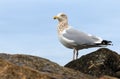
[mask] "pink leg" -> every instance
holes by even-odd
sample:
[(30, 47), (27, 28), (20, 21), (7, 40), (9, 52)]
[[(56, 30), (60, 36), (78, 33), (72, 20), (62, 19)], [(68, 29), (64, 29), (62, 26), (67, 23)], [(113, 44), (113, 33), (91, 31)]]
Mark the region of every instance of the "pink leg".
[(75, 60), (76, 54), (76, 50), (74, 48), (73, 53), (73, 60)]
[(78, 59), (78, 56), (79, 54), (77, 49), (76, 52), (77, 50), (76, 55), (76, 59)]

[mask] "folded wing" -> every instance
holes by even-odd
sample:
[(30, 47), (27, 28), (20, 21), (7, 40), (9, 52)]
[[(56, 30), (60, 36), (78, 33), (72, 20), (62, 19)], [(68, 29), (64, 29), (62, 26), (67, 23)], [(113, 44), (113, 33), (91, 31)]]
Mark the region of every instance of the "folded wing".
[(71, 28), (69, 28), (65, 31), (63, 35), (64, 37), (65, 38), (69, 40), (75, 41), (73, 42), (76, 43), (78, 45), (84, 45), (82, 44), (89, 45), (94, 45), (98, 43), (101, 43), (103, 41), (100, 37), (94, 36), (93, 35), (82, 32), (70, 27)]

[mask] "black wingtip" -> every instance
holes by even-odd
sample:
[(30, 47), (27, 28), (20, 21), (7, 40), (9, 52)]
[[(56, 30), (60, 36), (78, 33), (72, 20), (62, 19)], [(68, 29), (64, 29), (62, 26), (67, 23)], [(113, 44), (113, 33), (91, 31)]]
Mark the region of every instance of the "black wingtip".
[(113, 45), (112, 42), (112, 41), (103, 40), (101, 43), (103, 45)]

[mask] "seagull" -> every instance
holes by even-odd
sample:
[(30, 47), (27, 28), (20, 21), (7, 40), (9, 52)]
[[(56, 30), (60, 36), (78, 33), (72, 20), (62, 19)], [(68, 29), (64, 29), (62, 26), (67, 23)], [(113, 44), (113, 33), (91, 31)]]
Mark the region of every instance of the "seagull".
[(73, 49), (73, 60), (79, 59), (78, 58), (78, 51), (84, 49), (96, 47), (102, 47), (106, 46), (111, 45), (112, 42), (107, 40), (103, 40), (102, 38), (86, 33), (78, 30), (72, 27), (68, 24), (68, 20), (67, 15), (63, 13), (61, 13), (57, 14), (55, 17), (54, 15), (54, 19), (57, 19), (59, 23), (58, 22), (57, 28), (59, 41), (66, 47), (72, 49)]

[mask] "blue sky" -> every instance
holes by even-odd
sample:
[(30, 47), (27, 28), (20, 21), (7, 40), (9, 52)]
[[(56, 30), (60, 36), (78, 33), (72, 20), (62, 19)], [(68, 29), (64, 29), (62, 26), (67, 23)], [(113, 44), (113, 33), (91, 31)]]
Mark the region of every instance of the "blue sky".
[[(120, 47), (120, 38), (119, 34), (120, 28), (120, 0), (74, 0), (72, 1), (64, 0), (17, 0), (0, 0), (0, 52), (2, 53), (17, 54), (28, 54), (46, 58), (57, 63), (61, 65), (63, 65), (67, 63), (72, 60), (73, 50), (65, 48), (58, 40), (57, 35), (57, 25), (58, 21), (54, 20), (53, 21), (53, 16), (61, 12), (63, 12), (67, 14), (69, 19), (69, 24), (75, 28), (88, 33), (99, 36), (105, 39), (113, 41), (114, 46), (109, 46), (108, 48), (117, 52), (120, 52), (119, 45)], [(81, 56), (93, 51), (97, 50), (99, 48), (94, 48), (90, 49), (87, 49), (79, 51), (79, 56)]]

